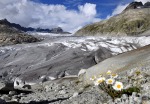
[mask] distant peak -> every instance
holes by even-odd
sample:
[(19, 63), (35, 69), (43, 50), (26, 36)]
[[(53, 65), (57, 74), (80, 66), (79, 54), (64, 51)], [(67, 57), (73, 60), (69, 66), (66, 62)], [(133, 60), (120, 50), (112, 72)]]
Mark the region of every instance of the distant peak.
[(150, 8), (150, 2), (146, 2), (143, 6), (143, 4), (144, 3), (140, 2), (134, 1), (136, 2), (132, 2), (125, 8), (124, 12), (125, 11), (132, 9), (143, 8)]
[(3, 24), (8, 25), (10, 23), (6, 18), (1, 20), (0, 19), (0, 24)]
[(136, 2), (131, 2), (125, 9), (124, 11), (126, 11), (130, 9), (134, 9), (141, 8), (143, 7), (143, 3), (142, 2), (138, 2), (134, 1)]

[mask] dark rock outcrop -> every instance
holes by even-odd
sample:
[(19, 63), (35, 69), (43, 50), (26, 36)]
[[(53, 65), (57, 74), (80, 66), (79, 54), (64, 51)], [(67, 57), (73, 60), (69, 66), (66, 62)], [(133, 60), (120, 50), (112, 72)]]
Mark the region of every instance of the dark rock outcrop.
[(130, 9), (135, 9), (143, 7), (143, 6), (142, 2), (133, 2), (131, 3), (126, 7), (124, 11), (126, 11)]
[(34, 31), (35, 29), (30, 27), (28, 28), (20, 26), (19, 24), (11, 23), (6, 19), (2, 19), (1, 21), (0, 19), (0, 25), (6, 25), (10, 27), (15, 28), (21, 31), (27, 32), (28, 31)]
[(63, 31), (61, 27), (57, 27), (59, 28), (54, 28), (50, 31), (53, 33), (62, 33)]
[(144, 8), (150, 8), (150, 2), (146, 2), (144, 5)]

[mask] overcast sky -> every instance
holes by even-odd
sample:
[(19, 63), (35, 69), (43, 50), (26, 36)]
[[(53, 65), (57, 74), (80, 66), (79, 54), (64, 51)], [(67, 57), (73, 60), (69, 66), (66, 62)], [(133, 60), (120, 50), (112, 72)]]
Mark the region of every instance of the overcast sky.
[[(0, 19), (4, 19), (4, 18), (8, 19), (8, 21), (20, 24), (21, 25), (27, 27), (32, 27), (36, 28), (40, 27), (43, 28), (62, 27), (65, 31), (74, 32), (87, 24), (100, 21), (104, 19), (108, 18), (121, 12), (130, 2), (135, 1), (133, 0), (0, 0)], [(142, 0), (143, 4), (144, 3), (150, 0)], [(140, 0), (135, 0), (138, 1), (142, 1)]]

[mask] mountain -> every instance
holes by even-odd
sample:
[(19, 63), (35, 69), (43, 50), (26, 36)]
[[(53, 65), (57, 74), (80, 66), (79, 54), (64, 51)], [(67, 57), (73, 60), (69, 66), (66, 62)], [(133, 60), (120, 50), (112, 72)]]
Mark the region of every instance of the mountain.
[(117, 15), (110, 18), (111, 19), (101, 21), (93, 24), (88, 25), (82, 28), (75, 33), (75, 35), (80, 35), (78, 36), (85, 35), (101, 35), (118, 36), (118, 35), (125, 36), (136, 36), (142, 33), (148, 33), (150, 36), (149, 30), (150, 32), (150, 3), (148, 2), (143, 5), (141, 2), (133, 2), (127, 6), (123, 12)]
[(55, 34), (60, 33), (64, 34), (62, 33), (66, 33), (71, 34), (68, 32), (64, 32), (62, 28), (60, 27), (49, 29), (36, 28), (28, 27), (23, 27), (18, 24), (14, 23), (10, 23), (7, 19), (2, 19), (4, 20), (0, 20), (0, 24), (6, 24), (11, 27), (13, 27), (24, 32), (29, 32), (27, 31), (34, 32), (40, 32), (53, 33), (57, 33)]
[[(0, 46), (3, 46), (16, 44), (27, 43), (37, 42), (40, 40), (38, 39), (33, 36), (29, 35), (28, 34), (24, 32), (19, 29), (12, 26), (10, 25), (13, 25), (6, 20), (0, 20)], [(19, 25), (15, 25), (18, 26), (19, 28)]]

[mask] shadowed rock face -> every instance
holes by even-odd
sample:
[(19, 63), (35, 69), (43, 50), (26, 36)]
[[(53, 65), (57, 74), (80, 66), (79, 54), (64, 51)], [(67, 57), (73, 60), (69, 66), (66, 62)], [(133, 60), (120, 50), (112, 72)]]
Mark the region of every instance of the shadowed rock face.
[[(122, 72), (128, 70), (135, 69), (150, 68), (150, 45), (147, 45), (147, 46), (134, 50), (118, 55), (111, 58), (109, 58), (103, 61), (98, 64), (87, 69), (87, 70), (83, 76), (83, 82), (84, 80), (85, 84), (89, 84), (91, 83), (90, 78), (94, 75), (98, 76), (98, 75), (102, 74), (105, 75), (108, 70), (110, 70), (114, 73), (117, 73)], [(148, 73), (150, 74), (150, 72), (145, 72)]]

